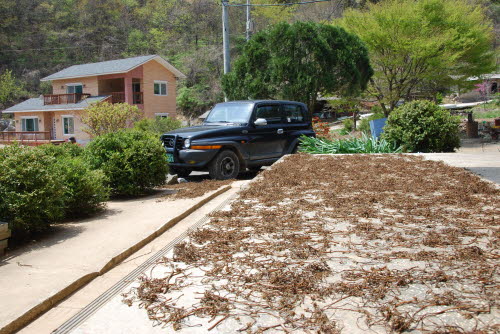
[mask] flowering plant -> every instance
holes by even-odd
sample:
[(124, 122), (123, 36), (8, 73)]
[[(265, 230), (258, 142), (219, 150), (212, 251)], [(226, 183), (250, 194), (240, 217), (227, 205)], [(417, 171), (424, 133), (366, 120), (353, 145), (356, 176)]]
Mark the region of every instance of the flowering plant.
[(316, 134), (317, 137), (326, 138), (330, 137), (329, 136), (330, 130), (328, 123), (324, 122), (321, 121), (319, 117), (313, 117), (312, 122), (313, 129)]

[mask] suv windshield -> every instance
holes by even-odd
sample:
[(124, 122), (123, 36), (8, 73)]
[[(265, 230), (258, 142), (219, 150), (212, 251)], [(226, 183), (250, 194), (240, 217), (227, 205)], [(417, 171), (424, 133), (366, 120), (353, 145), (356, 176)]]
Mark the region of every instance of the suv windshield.
[(252, 112), (253, 104), (251, 103), (222, 103), (216, 105), (209, 114), (204, 123), (233, 123), (244, 124), (248, 123)]

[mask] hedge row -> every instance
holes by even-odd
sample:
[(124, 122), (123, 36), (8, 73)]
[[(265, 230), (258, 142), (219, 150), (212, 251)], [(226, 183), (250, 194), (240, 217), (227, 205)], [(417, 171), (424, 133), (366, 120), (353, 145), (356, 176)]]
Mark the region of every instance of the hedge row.
[(129, 130), (125, 130), (97, 137), (84, 149), (74, 144), (52, 145), (44, 145), (36, 148), (13, 145), (0, 148), (0, 221), (8, 221), (15, 241), (21, 241), (48, 229), (50, 225), (65, 219), (90, 215), (101, 209), (110, 195), (123, 196), (138, 195), (155, 186), (163, 184), (168, 170), (163, 149), (157, 137), (149, 133)]

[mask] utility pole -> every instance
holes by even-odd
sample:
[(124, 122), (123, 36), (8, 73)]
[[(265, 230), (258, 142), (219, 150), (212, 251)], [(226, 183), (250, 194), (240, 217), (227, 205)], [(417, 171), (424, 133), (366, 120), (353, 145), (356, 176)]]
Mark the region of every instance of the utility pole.
[[(229, 31), (228, 8), (228, 0), (222, 0), (222, 16), (223, 38), (223, 54), (224, 70), (224, 74), (230, 73), (230, 56), (229, 35)], [(227, 96), (225, 96), (226, 103), (228, 100)]]
[(250, 0), (247, 0), (246, 3), (247, 4), (246, 9), (246, 41), (249, 41), (250, 37), (251, 25), (251, 21)]
[(228, 7), (228, 0), (222, 0), (222, 6), (223, 40), (223, 46), (224, 68), (224, 74), (226, 74), (230, 72), (230, 55), (229, 34), (229, 30)]

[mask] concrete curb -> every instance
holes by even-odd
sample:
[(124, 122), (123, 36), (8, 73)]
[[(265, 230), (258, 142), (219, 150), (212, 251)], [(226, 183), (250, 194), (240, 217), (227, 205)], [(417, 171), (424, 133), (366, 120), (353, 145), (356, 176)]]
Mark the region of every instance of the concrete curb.
[(137, 243), (113, 258), (107, 263), (103, 267), (99, 272), (93, 272), (85, 275), (80, 278), (42, 302), (35, 306), (19, 317), (0, 329), (0, 334), (10, 334), (18, 331), (52, 308), (66, 298), (101, 275), (107, 272), (138, 250), (146, 245), (172, 227), (208, 202), (225, 192), (231, 189), (231, 186), (226, 186), (209, 196), (203, 199), (179, 215), (170, 220), (157, 230)]

